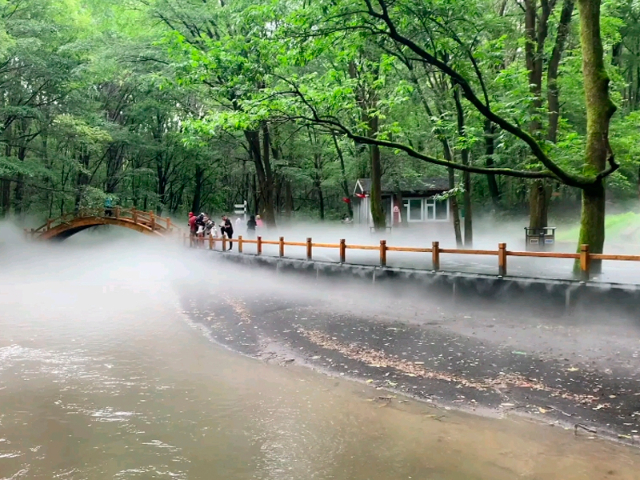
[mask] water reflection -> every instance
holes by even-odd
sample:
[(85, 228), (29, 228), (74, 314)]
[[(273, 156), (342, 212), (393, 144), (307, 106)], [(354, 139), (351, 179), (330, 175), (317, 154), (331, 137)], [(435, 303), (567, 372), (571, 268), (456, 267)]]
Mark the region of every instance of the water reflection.
[[(17, 283), (0, 278), (0, 478), (15, 479), (258, 479), (263, 480), (350, 479), (510, 480), (515, 479), (637, 479), (640, 461), (634, 450), (523, 421), (495, 420), (440, 410), (395, 397), (390, 403), (375, 401), (381, 393), (367, 386), (320, 375), (298, 367), (269, 365), (234, 354), (214, 345), (181, 315), (169, 282), (128, 280), (135, 263), (117, 275), (96, 263), (83, 268), (94, 273), (80, 282), (69, 276), (27, 277)], [(39, 302), (33, 288), (45, 291), (53, 303)], [(153, 268), (153, 259), (147, 258), (144, 269)]]

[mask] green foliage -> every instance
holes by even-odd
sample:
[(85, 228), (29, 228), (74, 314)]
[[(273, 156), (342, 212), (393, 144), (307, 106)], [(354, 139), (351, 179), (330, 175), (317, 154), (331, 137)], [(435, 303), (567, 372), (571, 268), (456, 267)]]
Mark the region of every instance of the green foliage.
[[(313, 2), (250, 0), (222, 2), (187, 0), (1, 0), (0, 5), (0, 152), (0, 190), (9, 189), (10, 204), (0, 204), (0, 214), (33, 212), (45, 217), (82, 205), (100, 205), (106, 191), (123, 204), (181, 215), (192, 209), (226, 212), (245, 199), (255, 213), (265, 207), (265, 184), (271, 190), (275, 211), (336, 218), (346, 210), (341, 198), (351, 194), (356, 178), (370, 176), (367, 147), (348, 138), (344, 132), (395, 142), (426, 156), (443, 158), (443, 142), (449, 146), (457, 164), (467, 150), (471, 165), (529, 171), (541, 170), (524, 143), (498, 127), (492, 135), (494, 151), (488, 159), (485, 118), (463, 99), (464, 135), (459, 134), (451, 80), (381, 32), (387, 27), (367, 12), (364, 0), (317, 0)], [(522, 10), (510, 1), (501, 8), (489, 0), (399, 0), (387, 3), (399, 31), (461, 74), (496, 114), (525, 129), (535, 119), (547, 124), (546, 97), (535, 111), (524, 55), (525, 41)], [(603, 3), (602, 33), (614, 101), (621, 107), (611, 123), (611, 145), (621, 169), (607, 180), (608, 197), (616, 202), (637, 196), (640, 107), (640, 35), (638, 2), (610, 0)], [(561, 115), (556, 143), (541, 141), (545, 153), (565, 171), (578, 174), (583, 171), (586, 122), (578, 23), (573, 21), (559, 67)], [(446, 176), (446, 169), (413, 157), (400, 148), (381, 150), (384, 179), (391, 184), (407, 177)], [(525, 208), (527, 180), (500, 178), (500, 209)], [(485, 175), (472, 176), (473, 203), (493, 208)], [(561, 1), (556, 3), (543, 53), (547, 63), (555, 43)], [(575, 197), (568, 187), (554, 185), (564, 200)], [(257, 133), (259, 152), (253, 151), (248, 138)], [(262, 185), (260, 165), (272, 175)], [(370, 119), (377, 119), (379, 129), (371, 134)], [(462, 195), (459, 185), (447, 195)]]

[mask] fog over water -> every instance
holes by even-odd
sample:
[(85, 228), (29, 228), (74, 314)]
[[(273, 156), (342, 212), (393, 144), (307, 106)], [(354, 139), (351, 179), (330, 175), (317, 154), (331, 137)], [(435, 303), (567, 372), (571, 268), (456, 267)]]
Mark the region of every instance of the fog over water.
[[(275, 480), (340, 479), (510, 480), (515, 479), (640, 479), (640, 455), (633, 449), (523, 420), (487, 418), (441, 409), (398, 397), (390, 404), (375, 400), (384, 393), (362, 384), (320, 374), (304, 367), (265, 362), (242, 356), (219, 346), (184, 313), (179, 292), (202, 289), (209, 295), (231, 296), (236, 292), (277, 295), (293, 298), (309, 295), (308, 286), (293, 279), (233, 267), (199, 251), (191, 251), (126, 231), (102, 229), (85, 232), (59, 244), (24, 244), (19, 231), (0, 225), (0, 479), (271, 479)], [(338, 304), (349, 297), (337, 286), (328, 299)], [(375, 300), (367, 298), (368, 307), (375, 308)]]

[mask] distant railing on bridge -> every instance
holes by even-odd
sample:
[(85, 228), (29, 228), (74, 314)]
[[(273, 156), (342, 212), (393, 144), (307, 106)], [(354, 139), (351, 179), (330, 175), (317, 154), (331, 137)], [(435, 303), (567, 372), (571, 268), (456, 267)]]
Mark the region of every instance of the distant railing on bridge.
[(236, 239), (230, 239), (223, 237), (196, 238), (187, 234), (183, 234), (184, 245), (206, 247), (213, 251), (219, 242), (223, 251), (227, 249), (227, 243), (237, 244), (238, 253), (243, 253), (243, 245), (248, 244), (256, 244), (256, 255), (262, 255), (263, 245), (278, 245), (278, 257), (285, 257), (285, 247), (302, 247), (306, 249), (306, 260), (313, 261), (313, 248), (320, 248), (339, 249), (339, 263), (345, 264), (347, 250), (379, 251), (379, 266), (387, 266), (387, 252), (398, 252), (431, 253), (432, 271), (440, 271), (440, 255), (444, 254), (498, 256), (498, 277), (507, 276), (507, 257), (525, 257), (567, 259), (578, 260), (580, 280), (588, 282), (590, 275), (590, 268), (592, 261), (610, 260), (615, 261), (640, 261), (640, 255), (618, 255), (589, 253), (589, 245), (581, 245), (579, 253), (542, 252), (530, 251), (517, 251), (507, 250), (507, 243), (499, 243), (497, 250), (452, 249), (440, 248), (439, 242), (433, 242), (430, 248), (388, 246), (386, 240), (380, 240), (380, 245), (363, 245), (347, 244), (345, 239), (341, 239), (338, 243), (314, 243), (311, 238), (307, 238), (305, 242), (286, 242), (283, 236), (276, 240), (266, 240), (259, 236), (255, 239), (247, 239), (240, 236)]
[(124, 208), (116, 206), (109, 208), (82, 208), (77, 211), (64, 214), (59, 217), (52, 219), (48, 219), (46, 223), (36, 229), (24, 229), (25, 235), (32, 238), (37, 236), (61, 225), (80, 218), (109, 218), (132, 222), (133, 224), (145, 226), (152, 230), (172, 231), (173, 226), (170, 218), (158, 216), (152, 211), (143, 211), (132, 208)]

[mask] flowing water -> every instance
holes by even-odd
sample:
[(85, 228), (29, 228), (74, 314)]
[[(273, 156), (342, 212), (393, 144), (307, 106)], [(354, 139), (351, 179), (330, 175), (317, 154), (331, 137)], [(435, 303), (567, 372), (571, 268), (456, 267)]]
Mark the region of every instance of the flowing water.
[[(375, 401), (381, 392), (358, 383), (328, 377), (301, 367), (272, 365), (238, 355), (209, 342), (206, 333), (191, 325), (181, 312), (172, 284), (178, 277), (183, 282), (192, 275), (176, 254), (134, 249), (129, 243), (115, 242), (111, 246), (62, 248), (0, 255), (5, 266), (0, 273), (0, 479), (296, 479), (428, 479), (432, 480), (593, 479), (640, 479), (640, 457), (635, 450), (563, 430), (519, 420), (493, 419), (434, 408), (395, 397), (390, 403)], [(198, 281), (223, 281), (232, 271), (215, 275), (197, 275)]]

